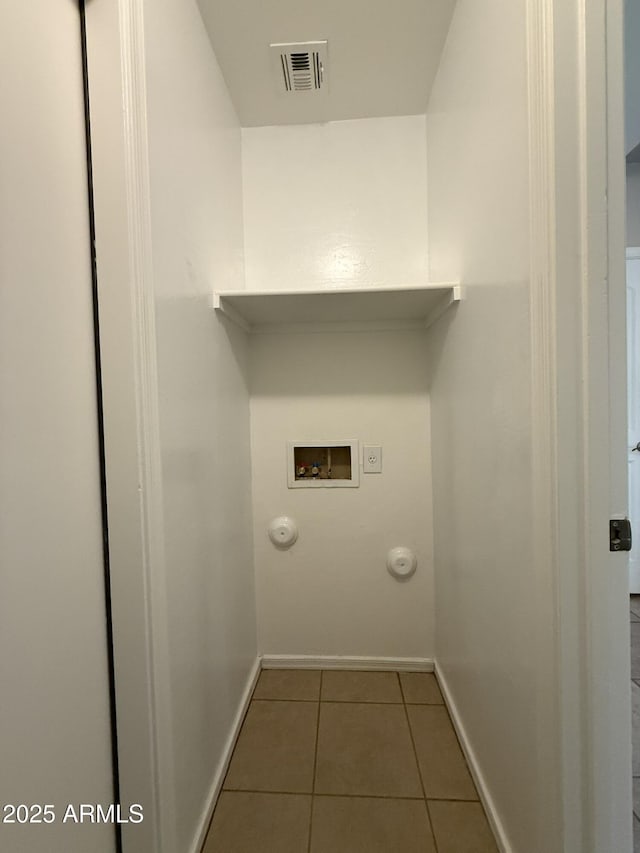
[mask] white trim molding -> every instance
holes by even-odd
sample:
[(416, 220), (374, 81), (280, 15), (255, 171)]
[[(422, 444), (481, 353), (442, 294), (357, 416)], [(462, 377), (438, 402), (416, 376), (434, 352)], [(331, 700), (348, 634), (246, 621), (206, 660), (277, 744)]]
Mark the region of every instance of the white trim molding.
[(488, 820), (501, 853), (515, 853), (509, 842), (498, 811), (490, 793), (480, 766), (463, 723), (445, 677), (435, 661), (434, 671), (444, 700), (470, 771)]
[(624, 158), (621, 114), (622, 0), (527, 0), (531, 250), (531, 307), (533, 458), (533, 529), (534, 569), (532, 587), (540, 631), (533, 639), (536, 648), (537, 742), (539, 813), (537, 848), (556, 853), (579, 850), (583, 853), (631, 850), (631, 777), (629, 761), (628, 690), (628, 633), (623, 556), (608, 553), (607, 519), (624, 513), (626, 462), (618, 454), (627, 447), (623, 434), (624, 294), (620, 292), (620, 268), (624, 265), (623, 180)]
[(385, 657), (353, 656), (263, 655), (261, 659), (262, 669), (311, 669), (334, 670), (369, 671), (434, 672), (434, 661), (430, 658), (403, 658)]
[(222, 755), (215, 771), (209, 793), (206, 799), (206, 804), (199, 822), (199, 827), (189, 853), (201, 853), (209, 828), (215, 807), (222, 788), (227, 771), (257, 682), (261, 671), (261, 660), (257, 657), (251, 668), (241, 700), (223, 749)]
[(150, 176), (147, 122), (144, 16), (144, 0), (119, 0), (121, 27), (124, 137), (129, 259), (130, 263), (131, 321), (133, 326), (134, 386), (137, 421), (138, 474), (143, 558), (141, 569), (144, 575), (148, 703), (155, 774), (154, 781), (159, 852), (175, 849), (176, 820), (172, 786), (174, 775), (171, 742), (172, 721), (167, 623), (164, 617), (167, 611), (166, 600), (163, 504), (153, 266), (152, 259)]
[[(556, 194), (555, 51), (554, 0), (527, 0), (527, 67), (529, 134), (529, 192), (531, 383), (532, 449), (532, 540), (534, 572), (532, 582), (536, 612), (547, 617), (538, 619), (541, 633), (535, 648), (546, 649), (546, 654), (539, 659), (536, 674), (536, 693), (547, 700), (540, 703), (536, 749), (538, 789), (545, 800), (538, 805), (538, 845), (550, 850), (562, 850), (561, 836), (565, 828), (562, 760), (560, 662), (558, 658), (560, 641), (558, 554), (557, 368), (556, 261)], [(556, 732), (556, 738), (549, 738), (549, 732)], [(452, 717), (458, 716), (453, 707)], [(581, 736), (577, 729), (575, 739)]]
[(116, 703), (121, 796), (123, 803), (138, 802), (143, 805), (145, 820), (139, 827), (122, 826), (124, 853), (174, 853), (176, 846), (175, 806), (172, 785), (173, 775), (172, 729), (166, 618), (165, 565), (151, 231), (143, 0), (97, 0), (86, 4), (88, 66), (98, 284), (102, 363)]

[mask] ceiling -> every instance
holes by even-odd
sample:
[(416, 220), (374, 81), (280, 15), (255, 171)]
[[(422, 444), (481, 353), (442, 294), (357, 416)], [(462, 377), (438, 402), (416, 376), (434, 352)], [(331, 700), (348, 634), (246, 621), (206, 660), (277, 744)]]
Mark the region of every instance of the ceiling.
[[(290, 124), (425, 113), (456, 0), (294, 0), (198, 0), (206, 27), (243, 126)], [(328, 96), (322, 97), (308, 92), (288, 94), (279, 91), (280, 77), (273, 71), (269, 43), (328, 40)]]

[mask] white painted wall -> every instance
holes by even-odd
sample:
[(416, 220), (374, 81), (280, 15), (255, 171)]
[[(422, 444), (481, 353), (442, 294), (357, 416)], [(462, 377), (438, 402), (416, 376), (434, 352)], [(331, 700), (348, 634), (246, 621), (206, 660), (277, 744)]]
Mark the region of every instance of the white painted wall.
[(436, 658), (486, 782), (486, 787), (511, 849), (520, 853), (556, 850), (561, 834), (546, 803), (557, 801), (557, 778), (549, 767), (541, 768), (540, 743), (553, 743), (556, 732), (542, 727), (554, 697), (540, 689), (539, 670), (551, 673), (552, 601), (540, 605), (533, 569), (531, 533), (532, 487), (532, 447), (528, 185), (526, 2), (459, 0), (428, 109), (429, 232), (432, 275), (462, 279), (466, 298), (456, 311), (433, 328), (430, 351), (436, 590)]
[(98, 444), (79, 16), (75, 3), (55, 4), (41, 0), (33, 3), (3, 3), (3, 24), (0, 34), (0, 109), (4, 124), (0, 139), (0, 474), (0, 560), (2, 580), (0, 599), (0, 680), (2, 692), (0, 723), (0, 803), (55, 804), (57, 819), (53, 824), (1, 825), (1, 849), (58, 853), (107, 853), (115, 849), (114, 829), (108, 825), (61, 823), (67, 803), (109, 803), (113, 801), (111, 767)]
[(167, 608), (176, 822), (176, 850), (190, 851), (202, 822), (218, 766), (256, 656), (254, 580), (252, 562), (249, 415), (245, 335), (218, 320), (211, 309), (212, 289), (243, 286), (242, 248), (241, 141), (238, 122), (194, 0), (155, 0), (146, 4), (145, 31), (153, 254), (167, 585)]
[(625, 0), (624, 10), (625, 14), (625, 141), (625, 152), (628, 153), (640, 143), (640, 0)]
[[(428, 430), (424, 333), (389, 331), (351, 334), (259, 335), (252, 339), (251, 429), (259, 649), (263, 654), (432, 657), (432, 629), (432, 589), (430, 464), (424, 437)], [(313, 289), (418, 284), (427, 281), (425, 116), (405, 116), (296, 126), (248, 128), (242, 130), (246, 279), (247, 289)], [(360, 489), (287, 490), (285, 455), (286, 441), (322, 438), (384, 444), (384, 474), (362, 476)], [(417, 549), (421, 566), (413, 581), (400, 585), (385, 572), (385, 554), (392, 545), (407, 544)], [(300, 526), (300, 540), (287, 554), (275, 550), (265, 535), (269, 519), (282, 513), (294, 515)]]
[[(425, 332), (417, 331), (388, 331), (384, 332), (253, 335), (251, 353), (252, 377), (251, 422), (259, 649), (266, 655), (334, 655), (387, 657), (433, 657), (431, 490)], [(286, 441), (322, 440), (356, 439), (363, 443), (382, 445), (383, 473), (361, 475), (359, 488), (287, 489)], [(384, 564), (388, 548), (406, 544), (417, 552), (419, 564), (415, 577), (401, 584), (389, 575)], [(286, 552), (275, 549), (265, 531), (271, 518), (284, 514), (294, 516), (301, 532), (295, 545)]]
[(626, 168), (626, 243), (628, 247), (636, 247), (640, 246), (640, 164), (628, 164)]
[(427, 280), (425, 124), (425, 116), (407, 116), (281, 127), (243, 128), (243, 153), (246, 284), (248, 289), (311, 289), (361, 286), (422, 284)]

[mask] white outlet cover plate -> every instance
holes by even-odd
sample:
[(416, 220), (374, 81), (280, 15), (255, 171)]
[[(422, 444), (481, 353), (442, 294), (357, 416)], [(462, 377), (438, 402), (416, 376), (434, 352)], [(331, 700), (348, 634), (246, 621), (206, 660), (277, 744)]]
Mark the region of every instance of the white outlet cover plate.
[(382, 473), (382, 450), (381, 446), (377, 446), (365, 445), (363, 448), (363, 473)]

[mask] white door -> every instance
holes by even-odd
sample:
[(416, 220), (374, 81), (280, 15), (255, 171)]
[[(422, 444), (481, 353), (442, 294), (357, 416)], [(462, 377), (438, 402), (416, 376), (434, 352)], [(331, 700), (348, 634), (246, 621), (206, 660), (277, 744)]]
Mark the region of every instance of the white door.
[[(0, 757), (0, 850), (28, 853), (113, 853), (116, 835), (112, 824), (62, 822), (67, 804), (111, 804), (113, 797), (99, 465), (80, 28), (77, 2), (3, 0), (0, 32)], [(14, 813), (11, 806), (35, 806)], [(50, 806), (45, 818), (36, 806)]]
[[(629, 515), (635, 536), (640, 536), (640, 248), (627, 249), (626, 271), (627, 297), (628, 405)], [(629, 569), (630, 593), (640, 594), (640, 547), (635, 544), (630, 554)]]

